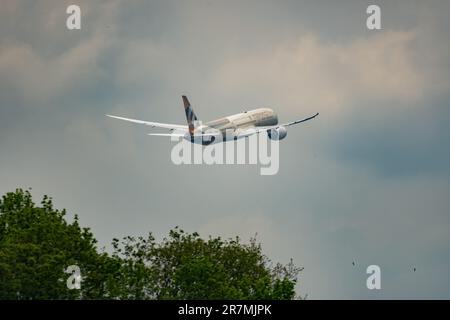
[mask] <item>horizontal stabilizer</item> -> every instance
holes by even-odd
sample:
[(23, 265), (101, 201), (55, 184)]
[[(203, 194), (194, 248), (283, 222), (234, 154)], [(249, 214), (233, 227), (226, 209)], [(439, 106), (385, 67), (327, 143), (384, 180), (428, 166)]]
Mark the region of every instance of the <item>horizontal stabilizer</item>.
[(176, 137), (184, 137), (184, 134), (171, 133), (167, 134), (163, 133), (150, 133), (147, 135), (154, 136), (159, 136)]

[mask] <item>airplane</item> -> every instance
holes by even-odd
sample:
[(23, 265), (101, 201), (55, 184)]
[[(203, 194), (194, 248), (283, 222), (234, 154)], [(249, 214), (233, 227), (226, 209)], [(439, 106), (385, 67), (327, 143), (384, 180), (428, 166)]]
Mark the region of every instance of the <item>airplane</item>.
[(319, 115), (319, 113), (309, 117), (302, 119), (278, 125), (278, 118), (276, 114), (272, 109), (266, 108), (260, 108), (244, 112), (210, 121), (203, 124), (198, 119), (187, 97), (184, 94), (182, 97), (187, 121), (187, 125), (170, 124), (146, 121), (105, 114), (106, 116), (117, 119), (159, 128), (169, 129), (171, 133), (150, 133), (147, 135), (156, 136), (181, 137), (193, 143), (205, 145), (239, 139), (248, 137), (252, 135), (267, 132), (269, 139), (274, 140), (283, 140), (287, 135), (287, 127), (313, 119)]

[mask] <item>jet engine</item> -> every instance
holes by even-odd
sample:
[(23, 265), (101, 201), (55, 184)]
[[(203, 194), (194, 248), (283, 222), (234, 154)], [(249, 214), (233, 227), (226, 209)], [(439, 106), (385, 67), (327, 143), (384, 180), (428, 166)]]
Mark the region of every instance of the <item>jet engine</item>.
[(279, 127), (275, 129), (271, 129), (267, 131), (268, 133), (268, 137), (272, 140), (280, 140), (284, 139), (287, 135), (287, 131), (286, 127), (282, 126)]

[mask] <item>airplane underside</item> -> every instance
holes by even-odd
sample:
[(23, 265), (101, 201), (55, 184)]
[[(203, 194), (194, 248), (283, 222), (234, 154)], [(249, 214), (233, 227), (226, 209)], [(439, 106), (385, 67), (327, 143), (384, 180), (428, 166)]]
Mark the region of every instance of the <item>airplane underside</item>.
[(196, 136), (195, 133), (193, 136), (189, 135), (185, 135), (184, 138), (192, 143), (196, 144), (200, 144), (206, 146), (214, 143), (218, 143), (230, 141), (235, 141), (239, 139), (244, 138), (234, 134), (220, 134), (208, 136), (204, 136), (200, 135)]

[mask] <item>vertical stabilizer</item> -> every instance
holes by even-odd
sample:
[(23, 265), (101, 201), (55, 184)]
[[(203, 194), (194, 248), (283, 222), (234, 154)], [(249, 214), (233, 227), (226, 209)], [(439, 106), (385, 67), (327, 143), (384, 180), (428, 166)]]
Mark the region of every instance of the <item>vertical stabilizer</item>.
[(193, 135), (195, 127), (195, 123), (193, 122), (197, 121), (197, 117), (194, 112), (190, 103), (187, 97), (183, 95), (182, 97), (184, 105), (187, 122), (189, 127), (189, 131), (191, 135)]

